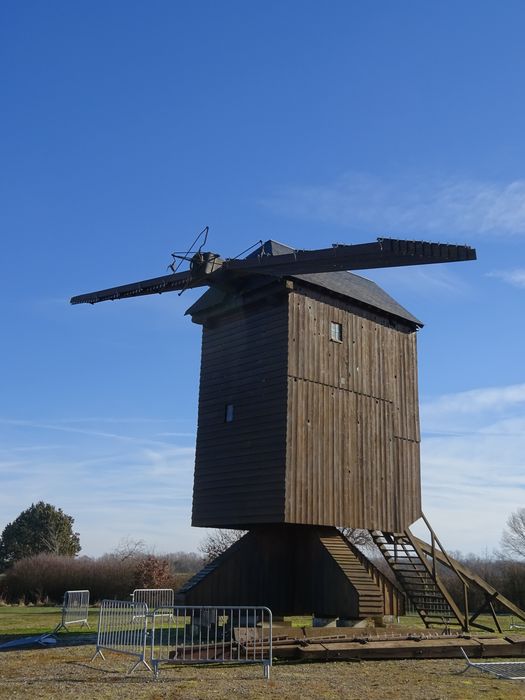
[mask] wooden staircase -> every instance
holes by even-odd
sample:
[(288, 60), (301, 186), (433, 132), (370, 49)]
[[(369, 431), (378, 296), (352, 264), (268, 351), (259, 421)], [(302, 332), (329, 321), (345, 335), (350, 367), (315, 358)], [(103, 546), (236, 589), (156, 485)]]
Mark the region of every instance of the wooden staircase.
[(484, 629), (490, 629), (473, 622), (481, 614), (486, 613), (491, 614), (497, 630), (501, 633), (502, 631), (496, 615), (494, 605), (498, 605), (525, 622), (525, 611), (520, 608), (471, 570), (443, 552), (434, 548), (423, 541), (414, 537), (415, 540), (422, 552), (428, 556), (433, 556), (441, 564), (454, 571), (462, 578), (467, 588), (476, 589), (482, 593), (484, 597), (484, 601), (477, 611), (470, 613), (469, 624)]
[(175, 596), (178, 605), (264, 605), (269, 607), (275, 615), (314, 615), (321, 618), (342, 618), (356, 620), (370, 617), (375, 618), (391, 615), (404, 614), (405, 596), (399, 585), (386, 576), (340, 533), (335, 527), (321, 526), (273, 525), (250, 530), (238, 541), (185, 583)]
[(402, 533), (385, 533), (378, 531), (371, 531), (372, 538), (402, 586), (407, 596), (427, 627), (465, 628), (464, 616), (437, 575), (428, 556), (424, 554), (412, 535), (409, 531)]
[(382, 592), (367, 568), (365, 557), (340, 533), (334, 529), (330, 532), (319, 537), (321, 543), (340, 568), (356, 591), (359, 597), (359, 605), (360, 617), (380, 617), (384, 615), (384, 604)]
[[(427, 627), (442, 626), (446, 629), (459, 627), (466, 632), (472, 627), (492, 632), (496, 630), (502, 632), (495, 610), (495, 604), (525, 621), (525, 612), (515, 605), (475, 573), (448, 555), (426, 518), (423, 514), (422, 519), (430, 534), (430, 544), (414, 536), (408, 528), (402, 533), (384, 533), (380, 531), (370, 531), (372, 538), (401, 584), (407, 596), (412, 603)], [(452, 597), (439, 573), (439, 566), (448, 568), (460, 581), (463, 591), (463, 600), (461, 608)], [(473, 613), (469, 608), (469, 592), (474, 590), (483, 595), (485, 601)], [(482, 613), (491, 614), (494, 628), (475, 622)]]

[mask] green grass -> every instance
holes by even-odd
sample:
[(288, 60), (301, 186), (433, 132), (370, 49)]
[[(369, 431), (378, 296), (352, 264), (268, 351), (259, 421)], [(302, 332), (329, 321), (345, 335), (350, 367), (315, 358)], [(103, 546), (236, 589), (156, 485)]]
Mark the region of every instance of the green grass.
[[(49, 606), (6, 606), (0, 606), (0, 636), (44, 633), (53, 631), (60, 621), (61, 617), (61, 608)], [(407, 615), (399, 619), (399, 624), (405, 627), (426, 629), (418, 615)], [(310, 626), (312, 617), (292, 617), (284, 619), (291, 622), (293, 627)], [(90, 632), (97, 631), (99, 608), (90, 608), (89, 615)], [(509, 634), (510, 615), (498, 616), (504, 634)], [(89, 632), (88, 628), (83, 628), (79, 625), (73, 625), (64, 634)], [(493, 619), (489, 616), (480, 616), (477, 621), (489, 627), (493, 627)], [(515, 634), (525, 634), (525, 630), (521, 631), (519, 629), (510, 631)], [(475, 635), (477, 631), (475, 627), (470, 631)], [(276, 619), (275, 624), (279, 624)]]
[[(413, 627), (425, 629), (424, 625), (418, 614), (411, 614), (402, 617), (398, 620), (400, 625), (415, 628)], [(498, 615), (498, 620), (502, 630), (501, 636), (505, 636), (509, 634), (520, 634), (525, 631), (515, 630), (509, 630), (511, 619), (511, 615)], [(491, 615), (481, 615), (474, 621), (488, 628), (494, 629), (496, 634), (498, 634), (493, 619)], [(470, 633), (475, 636), (477, 634), (483, 634), (484, 631), (474, 626), (471, 626)], [(525, 622), (516, 619), (513, 621), (525, 625)], [(453, 632), (456, 628), (452, 628)]]
[[(395, 617), (393, 623), (395, 625), (399, 625), (408, 629), (420, 629), (424, 631), (425, 627), (421, 619), (417, 613), (413, 613), (399, 618), (399, 622)], [(525, 635), (525, 630), (510, 630), (511, 615), (498, 615), (498, 620), (502, 629), (502, 637), (508, 634)], [(310, 626), (312, 621), (312, 617), (284, 617), (285, 622), (290, 623), (294, 627)], [(495, 626), (492, 616), (488, 615), (481, 615), (475, 620), (480, 624), (495, 630)], [(483, 635), (484, 631), (472, 626), (470, 632), (473, 636), (478, 633)], [(525, 622), (515, 619), (515, 622), (525, 625)], [(278, 621), (274, 621), (274, 624), (278, 625)]]
[[(13, 635), (28, 634), (28, 635), (41, 633), (52, 632), (60, 622), (61, 618), (61, 608), (48, 606), (0, 606), (0, 636), (4, 637)], [(94, 608), (89, 610), (89, 623), (92, 631), (97, 629), (98, 613), (98, 609)], [(80, 625), (74, 625), (68, 629), (76, 634), (80, 632), (89, 631), (85, 626), (82, 630)]]

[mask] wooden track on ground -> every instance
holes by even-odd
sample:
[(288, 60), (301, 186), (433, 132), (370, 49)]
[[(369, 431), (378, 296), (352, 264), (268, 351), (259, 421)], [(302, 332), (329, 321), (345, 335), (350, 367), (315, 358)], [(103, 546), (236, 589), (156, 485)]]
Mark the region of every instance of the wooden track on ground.
[[(432, 631), (392, 632), (377, 629), (311, 628), (295, 628), (293, 629), (275, 629), (272, 641), (272, 655), (277, 659), (318, 661), (323, 660), (373, 660), (451, 658), (463, 658), (461, 647), (465, 650), (470, 658), (525, 657), (525, 635), (510, 635), (504, 637), (462, 634), (445, 635)], [(242, 640), (242, 631), (237, 639), (242, 646), (250, 647), (250, 640)]]

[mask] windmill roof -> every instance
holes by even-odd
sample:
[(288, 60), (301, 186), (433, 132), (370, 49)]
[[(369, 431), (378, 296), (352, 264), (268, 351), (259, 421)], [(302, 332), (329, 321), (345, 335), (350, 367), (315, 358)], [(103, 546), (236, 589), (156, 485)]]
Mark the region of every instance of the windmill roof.
[[(374, 282), (354, 273), (343, 271), (330, 272), (290, 275), (285, 275), (286, 279), (299, 280), (352, 300), (371, 308), (379, 310), (419, 326), (424, 324), (414, 316)], [(185, 312), (192, 315), (222, 303), (227, 295), (217, 289), (211, 288), (193, 305)], [(247, 257), (251, 258), (263, 255), (280, 255), (293, 253), (295, 249), (273, 240), (268, 240)]]

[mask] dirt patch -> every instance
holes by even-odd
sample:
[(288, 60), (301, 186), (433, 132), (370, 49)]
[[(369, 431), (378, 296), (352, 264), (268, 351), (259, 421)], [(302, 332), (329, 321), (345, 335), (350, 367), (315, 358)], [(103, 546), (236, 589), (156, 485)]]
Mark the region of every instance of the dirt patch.
[(190, 667), (162, 668), (159, 681), (155, 681), (148, 671), (139, 670), (131, 676), (124, 675), (134, 662), (129, 658), (107, 653), (107, 662), (99, 658), (90, 663), (96, 647), (83, 645), (46, 649), (19, 650), (0, 653), (0, 698), (11, 700), (33, 698), (47, 700), (58, 697), (62, 700), (111, 700), (131, 697), (135, 700), (220, 700), (235, 697), (257, 700), (265, 698), (284, 700), (310, 699), (343, 700), (477, 700), (482, 697), (498, 700), (525, 699), (525, 683), (518, 681), (503, 681), (471, 670), (461, 675), (466, 664), (458, 660), (417, 660), (307, 663), (279, 663), (273, 667), (270, 681), (264, 681), (261, 666)]

